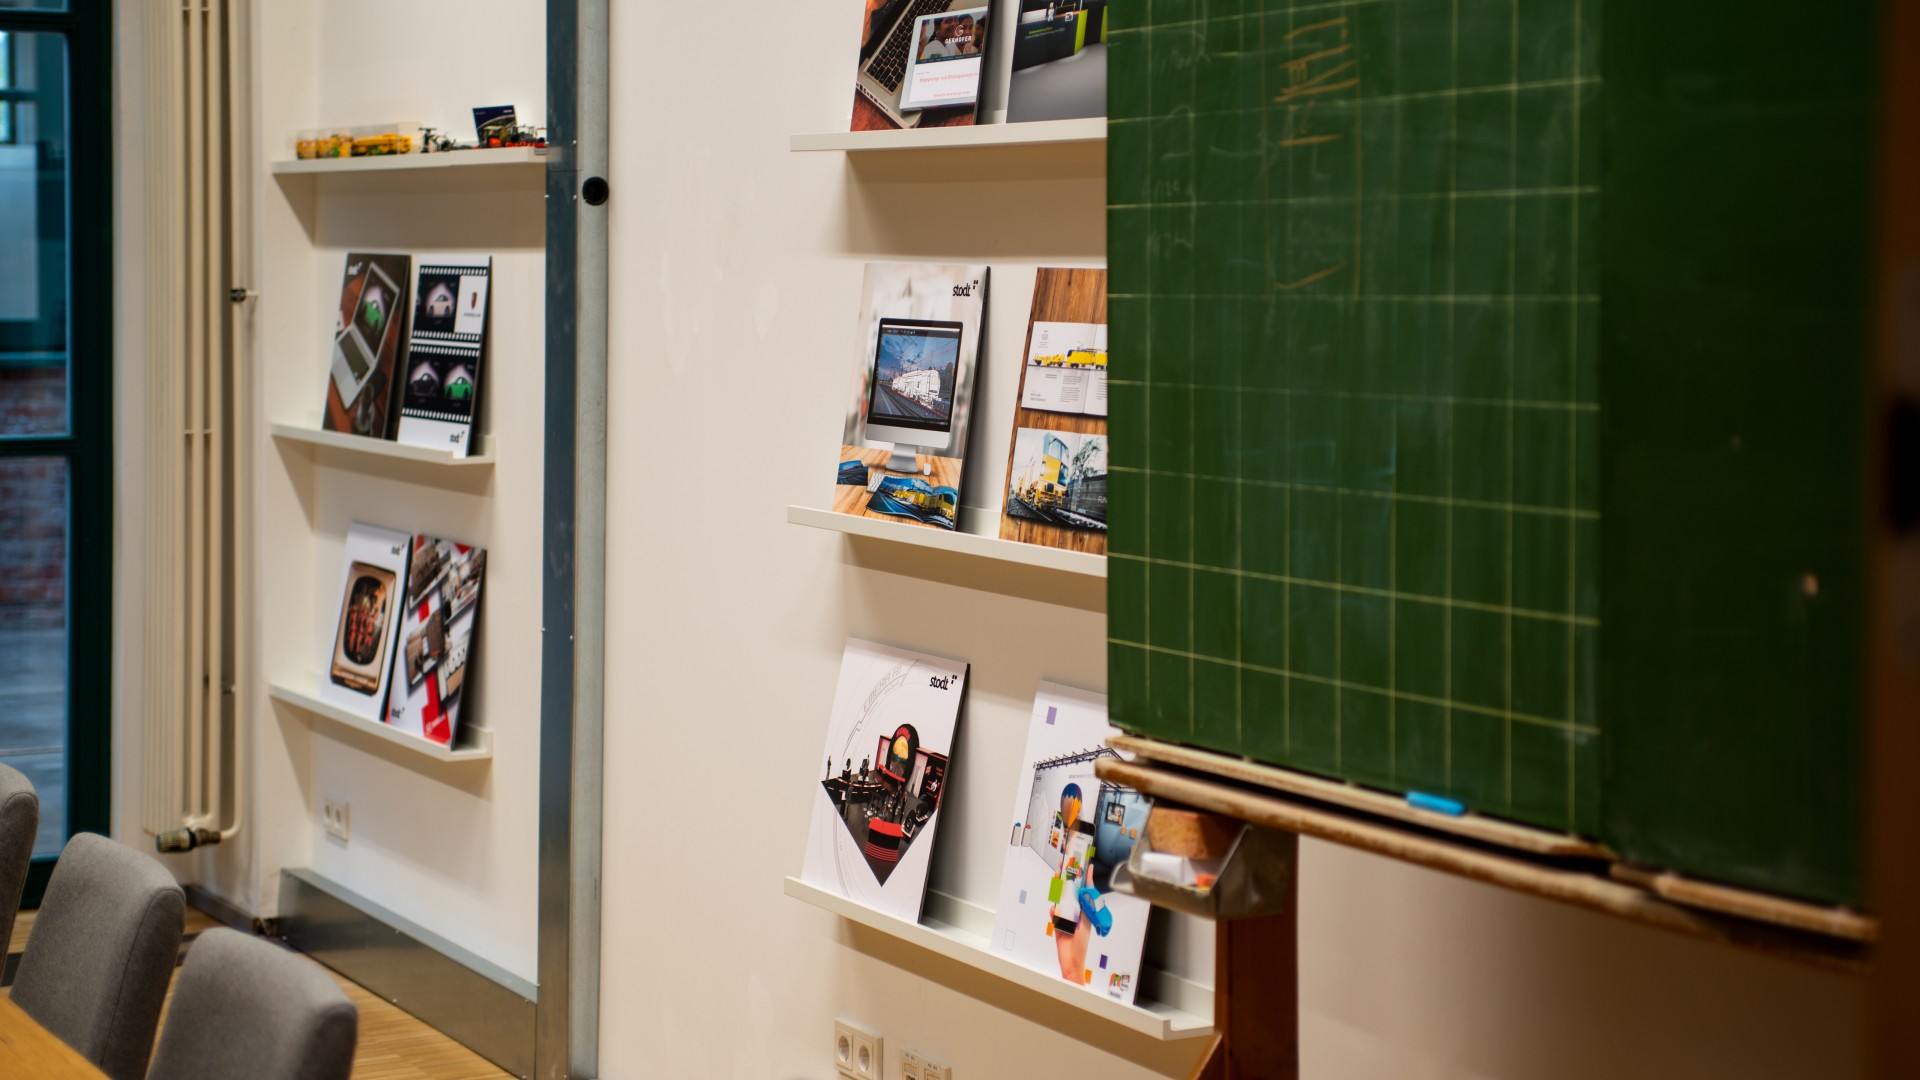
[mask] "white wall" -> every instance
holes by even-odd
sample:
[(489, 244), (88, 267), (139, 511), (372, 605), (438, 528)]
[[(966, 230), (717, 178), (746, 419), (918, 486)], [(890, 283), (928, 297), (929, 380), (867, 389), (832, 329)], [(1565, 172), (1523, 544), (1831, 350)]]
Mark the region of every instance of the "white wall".
[[(996, 868), (984, 857), (1011, 794), (1027, 708), (1040, 677), (1104, 687), (1104, 604), (1079, 589), (993, 574), (972, 563), (848, 546), (840, 537), (784, 524), (784, 506), (825, 500), (855, 336), (856, 289), (866, 259), (986, 260), (993, 264), (989, 366), (982, 378), (966, 501), (995, 503), (1012, 412), (1013, 376), (1034, 265), (1096, 263), (1104, 258), (1103, 188), (1096, 178), (1043, 179), (947, 157), (852, 165), (835, 154), (789, 154), (788, 134), (845, 127), (856, 5), (795, 21), (791, 4), (749, 0), (728, 7), (727, 25), (770, 28), (729, 37), (724, 65), (709, 46), (715, 13), (701, 5), (614, 6), (609, 526), (602, 1068), (604, 1077), (828, 1078), (832, 1018), (843, 1015), (953, 1063), (960, 1078), (1183, 1075), (1196, 1046), (1162, 1046), (1053, 1008), (781, 895), (781, 878), (798, 870), (826, 711), (844, 638), (851, 633), (973, 661), (973, 680), (934, 884), (991, 906)], [(1861, 985), (1314, 843), (1303, 844), (1302, 989), (1306, 1076), (1319, 1078), (1860, 1076)], [(1175, 950), (1195, 977), (1207, 977), (1203, 940)], [(768, 386), (765, 393), (715, 396), (738, 385)]]
[[(268, 160), (290, 157), (295, 130), (405, 120), (436, 124), (472, 139), (471, 105), (514, 103), (525, 117), (544, 118), (544, 7), (523, 1), (394, 5), (367, 0), (273, 1), (255, 26), (253, 88), (254, 239), (250, 351), (255, 379), (252, 494), (256, 560), (245, 636), (252, 661), (240, 696), (253, 738), (254, 797), (246, 834), (184, 871), (250, 912), (274, 914), (281, 868), (307, 866), (527, 979), (535, 976), (535, 887), (543, 413), (544, 207), (537, 175), (510, 191), (464, 179), (281, 183), (267, 173)], [(325, 386), (328, 336), (345, 251), (485, 251), (495, 256), (489, 355), (481, 405), (500, 463), (489, 473), (371, 464), (279, 444), (267, 432), (272, 420), (318, 424)], [(485, 765), (441, 766), (268, 700), (265, 682), (317, 671), (337, 601), (345, 529), (355, 519), (478, 543), (490, 552), (468, 717), (494, 732), (495, 758)], [(325, 794), (342, 795), (352, 806), (351, 839), (344, 845), (321, 832), (316, 807)]]

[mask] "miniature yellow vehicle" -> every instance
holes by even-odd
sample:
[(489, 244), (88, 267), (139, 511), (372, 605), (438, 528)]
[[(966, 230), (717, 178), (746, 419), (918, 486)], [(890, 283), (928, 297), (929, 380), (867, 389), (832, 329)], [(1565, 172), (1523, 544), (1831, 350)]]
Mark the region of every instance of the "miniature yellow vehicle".
[(353, 156), (381, 156), (411, 153), (412, 141), (409, 136), (394, 134), (385, 134), (376, 136), (354, 139), (352, 150)]
[(1067, 355), (1066, 362), (1069, 366), (1084, 367), (1094, 367), (1105, 368), (1107, 364), (1107, 355), (1104, 351), (1082, 350), (1074, 350)]

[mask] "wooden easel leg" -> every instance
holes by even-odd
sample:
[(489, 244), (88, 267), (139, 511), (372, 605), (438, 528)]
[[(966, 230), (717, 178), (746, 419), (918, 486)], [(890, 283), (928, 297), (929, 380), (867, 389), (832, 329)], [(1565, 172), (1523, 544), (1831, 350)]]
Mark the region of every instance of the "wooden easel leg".
[(1299, 1080), (1298, 944), (1297, 933), (1297, 837), (1289, 836), (1288, 860), (1295, 872), (1289, 874), (1285, 910), (1277, 915), (1216, 923), (1215, 1037), (1188, 1080)]

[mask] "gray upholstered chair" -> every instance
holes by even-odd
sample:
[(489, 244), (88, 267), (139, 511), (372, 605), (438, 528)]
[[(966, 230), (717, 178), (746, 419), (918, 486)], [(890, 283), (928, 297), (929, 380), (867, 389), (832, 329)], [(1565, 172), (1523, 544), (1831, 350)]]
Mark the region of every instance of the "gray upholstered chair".
[(191, 946), (181, 970), (148, 1080), (347, 1080), (352, 1068), (357, 1038), (357, 1009), (317, 964), (260, 939), (224, 928), (203, 932)]
[(184, 927), (184, 896), (171, 875), (151, 858), (98, 835), (82, 833), (69, 840), (55, 867), (18, 969), (12, 993), (13, 1002), (115, 1080), (140, 1080), (144, 1075)]
[(0, 762), (0, 952), (7, 949), (30, 863), (39, 821), (39, 800), (34, 786), (24, 775)]

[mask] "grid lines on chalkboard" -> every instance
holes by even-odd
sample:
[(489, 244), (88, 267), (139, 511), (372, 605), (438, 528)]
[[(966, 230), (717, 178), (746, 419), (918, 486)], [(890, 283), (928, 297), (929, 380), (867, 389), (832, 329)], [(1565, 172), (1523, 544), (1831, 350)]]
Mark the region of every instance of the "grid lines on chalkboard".
[(1121, 726), (1378, 786), (1445, 793), (1478, 810), (1581, 833), (1596, 827), (1598, 722), (1593, 707), (1597, 633), (1597, 276), (1591, 240), (1597, 209), (1597, 0), (1135, 0), (1110, 14), (1109, 297), (1118, 376), (1111, 381), (1110, 696)]

